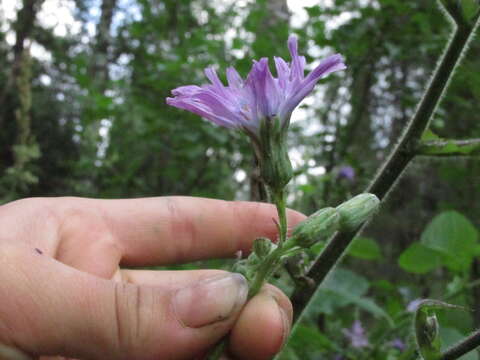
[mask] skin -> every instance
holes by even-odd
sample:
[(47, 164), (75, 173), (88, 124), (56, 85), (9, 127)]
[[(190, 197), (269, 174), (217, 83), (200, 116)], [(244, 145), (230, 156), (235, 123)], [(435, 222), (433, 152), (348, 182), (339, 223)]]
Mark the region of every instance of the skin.
[[(279, 351), (290, 330), (292, 308), (289, 299), (277, 288), (267, 284), (259, 294), (245, 304), (246, 289), (232, 308), (213, 301), (202, 290), (205, 283), (226, 284), (244, 284), (244, 278), (217, 270), (169, 271), (138, 270), (134, 267), (183, 263), (203, 259), (233, 257), (238, 250), (247, 254), (255, 237), (262, 236), (276, 239), (275, 208), (268, 204), (181, 197), (162, 197), (124, 200), (102, 200), (78, 198), (40, 198), (24, 199), (0, 206), (0, 300), (0, 359), (123, 359), (127, 360), (180, 359), (201, 359), (207, 350), (226, 334), (230, 333), (229, 351), (225, 359), (256, 360), (270, 359)], [(193, 297), (180, 308), (178, 300), (180, 290), (193, 289)], [(290, 210), (287, 216), (291, 227), (306, 217)], [(213, 299), (224, 299), (223, 293), (237, 293), (230, 288)]]

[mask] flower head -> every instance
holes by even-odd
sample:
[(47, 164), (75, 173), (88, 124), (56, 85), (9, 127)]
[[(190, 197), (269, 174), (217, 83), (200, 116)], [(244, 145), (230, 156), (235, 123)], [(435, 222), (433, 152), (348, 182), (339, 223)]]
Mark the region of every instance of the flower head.
[(369, 342), (364, 329), (360, 321), (359, 320), (355, 320), (351, 328), (349, 329), (343, 329), (343, 331), (344, 335), (348, 338), (352, 347), (357, 348), (361, 348), (369, 346)]
[(337, 175), (337, 179), (345, 179), (351, 182), (354, 181), (355, 177), (355, 171), (353, 167), (346, 165), (344, 166), (342, 166), (338, 171)]
[(424, 300), (425, 299), (419, 298), (413, 300), (408, 303), (406, 308), (407, 312), (413, 313), (416, 312), (419, 306)]
[(297, 36), (291, 35), (288, 40), (288, 45), (292, 60), (289, 64), (279, 57), (274, 58), (277, 76), (273, 77), (270, 71), (267, 58), (263, 58), (258, 61), (254, 61), (252, 68), (245, 81), (232, 66), (227, 69), (227, 87), (222, 83), (214, 69), (210, 67), (204, 71), (211, 83), (203, 86), (190, 85), (177, 88), (172, 91), (173, 97), (167, 99), (167, 104), (193, 112), (218, 125), (230, 128), (237, 128), (245, 130), (249, 135), (258, 136), (262, 120), (278, 117), (283, 128), (288, 126), (291, 113), (298, 105), (313, 89), (318, 80), (332, 72), (346, 68), (341, 55), (337, 54), (325, 59), (305, 77), (304, 72), (306, 62), (305, 57), (298, 54)]
[(400, 351), (402, 351), (406, 350), (407, 347), (405, 343), (399, 338), (396, 338), (391, 341), (390, 341), (389, 345), (394, 348)]

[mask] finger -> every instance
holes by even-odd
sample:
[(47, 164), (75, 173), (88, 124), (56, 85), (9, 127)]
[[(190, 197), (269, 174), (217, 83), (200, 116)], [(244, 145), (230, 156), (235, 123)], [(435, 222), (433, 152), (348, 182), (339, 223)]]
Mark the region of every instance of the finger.
[(231, 332), (230, 339), (230, 350), (235, 359), (262, 360), (272, 359), (280, 350), (285, 342), (289, 334), (292, 321), (292, 306), (288, 298), (278, 289), (270, 285), (266, 285), (259, 294), (252, 298), (246, 305)]
[[(16, 246), (2, 249), (0, 256), (2, 271), (0, 275), (0, 296), (2, 303), (0, 310), (0, 342), (10, 346), (14, 345), (24, 352), (33, 356), (64, 356), (70, 358), (103, 359), (192, 359), (199, 353), (210, 347), (226, 334), (233, 325), (245, 302), (248, 289), (244, 278), (237, 274), (228, 273), (205, 278), (200, 281), (172, 291), (155, 286), (124, 284), (96, 277), (66, 266), (51, 258), (37, 253), (33, 249)], [(2, 328), (9, 329), (8, 333), (2, 333)]]
[(132, 270), (120, 269), (120, 281), (126, 282), (138, 285), (143, 285), (160, 287), (165, 290), (173, 290), (200, 282), (205, 279), (216, 276), (228, 274), (228, 272), (221, 270), (186, 270), (174, 271), (138, 270)]
[[(289, 333), (292, 319), (292, 307), (288, 298), (278, 289), (270, 285), (265, 285), (261, 293), (255, 297), (246, 305), (233, 329), (230, 339), (232, 349), (236, 359), (271, 359), (280, 349)], [(225, 271), (217, 270), (160, 271), (138, 270), (121, 270), (123, 280), (140, 285), (158, 286), (165, 290), (173, 290), (196, 283), (212, 276), (225, 274)]]
[[(253, 239), (259, 236), (265, 236), (275, 240), (277, 231), (274, 221), (277, 217), (275, 207), (271, 204), (247, 202), (230, 202), (218, 200), (184, 197), (150, 198), (122, 200), (108, 200), (76, 199), (76, 204), (97, 213), (108, 225), (123, 252), (122, 265), (141, 266), (184, 262), (215, 257), (233, 257), (238, 250), (249, 252)], [(291, 227), (305, 218), (301, 213), (288, 211), (289, 224)]]

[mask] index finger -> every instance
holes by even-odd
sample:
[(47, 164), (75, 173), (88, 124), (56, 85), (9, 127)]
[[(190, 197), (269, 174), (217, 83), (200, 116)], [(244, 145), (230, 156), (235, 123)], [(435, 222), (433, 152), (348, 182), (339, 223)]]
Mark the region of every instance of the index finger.
[[(122, 264), (126, 265), (141, 266), (178, 263), (210, 258), (233, 257), (237, 251), (249, 252), (253, 241), (256, 237), (263, 236), (276, 240), (277, 230), (274, 221), (277, 217), (276, 208), (272, 204), (249, 202), (231, 202), (204, 198), (182, 197), (160, 197), (123, 200), (91, 200), (101, 211), (122, 251)], [(288, 223), (290, 228), (305, 218), (303, 214), (290, 210), (287, 211)]]

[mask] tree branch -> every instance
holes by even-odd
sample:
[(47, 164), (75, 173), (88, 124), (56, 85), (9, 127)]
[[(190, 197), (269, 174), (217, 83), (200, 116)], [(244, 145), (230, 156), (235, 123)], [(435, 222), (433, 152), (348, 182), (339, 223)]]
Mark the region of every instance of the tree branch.
[[(366, 191), (373, 193), (380, 199), (384, 199), (386, 195), (392, 188), (415, 155), (416, 146), (427, 126), (446, 88), (455, 68), (461, 60), (462, 55), (478, 24), (478, 17), (473, 26), (458, 25), (453, 34), (426, 90), (417, 108), (416, 112), (408, 124), (402, 135), (400, 140)], [(337, 233), (330, 241), (311, 267), (306, 276), (314, 281), (315, 287), (304, 284), (297, 285), (292, 296), (292, 300), (294, 307), (294, 320), (298, 320), (301, 314), (316, 291), (327, 275), (338, 261), (355, 236), (362, 230), (358, 230), (350, 233)]]
[(480, 346), (480, 330), (476, 330), (475, 332), (458, 343), (454, 345), (441, 354), (440, 360), (452, 360), (460, 358), (463, 355), (471, 351)]

